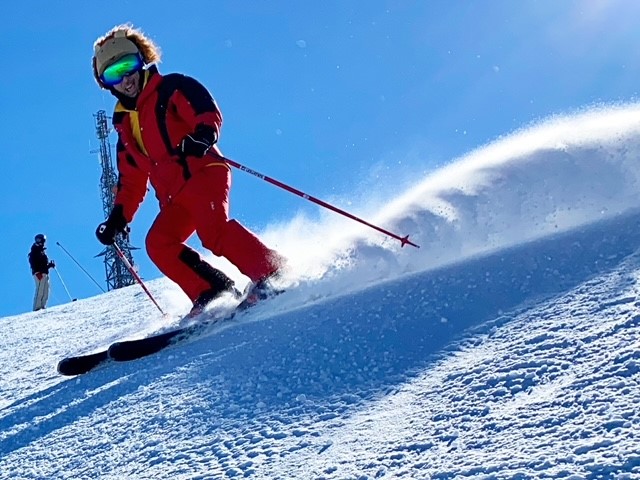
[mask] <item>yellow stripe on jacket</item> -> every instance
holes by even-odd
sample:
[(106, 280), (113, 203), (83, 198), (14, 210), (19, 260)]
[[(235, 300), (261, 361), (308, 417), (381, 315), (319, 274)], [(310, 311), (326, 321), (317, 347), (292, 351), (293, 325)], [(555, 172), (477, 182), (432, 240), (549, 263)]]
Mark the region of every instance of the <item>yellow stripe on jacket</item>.
[(143, 142), (140, 129), (138, 111), (129, 111), (129, 117), (132, 131), (133, 135), (136, 140), (138, 146), (143, 153), (148, 156), (148, 152), (147, 152)]
[[(148, 153), (144, 145), (142, 138), (139, 120), (138, 111), (136, 110), (129, 110), (124, 107), (121, 102), (118, 102), (116, 106), (115, 111), (123, 111), (128, 112), (132, 131), (134, 137), (139, 148), (144, 154), (148, 156)], [(149, 70), (144, 72), (145, 77), (143, 83), (143, 89), (146, 84), (148, 80), (149, 76)]]

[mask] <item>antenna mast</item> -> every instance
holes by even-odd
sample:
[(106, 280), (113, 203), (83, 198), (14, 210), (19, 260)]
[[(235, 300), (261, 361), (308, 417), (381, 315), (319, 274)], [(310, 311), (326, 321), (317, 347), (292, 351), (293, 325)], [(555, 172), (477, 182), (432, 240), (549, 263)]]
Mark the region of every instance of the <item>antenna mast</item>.
[[(111, 147), (109, 139), (109, 127), (105, 110), (100, 110), (94, 115), (96, 128), (96, 133), (100, 143), (99, 153), (102, 172), (100, 180), (100, 185), (104, 217), (107, 218), (113, 208), (117, 186), (117, 178), (111, 156)], [(108, 290), (118, 289), (135, 283), (135, 279), (131, 273), (126, 267), (113, 248), (107, 247), (97, 256), (104, 256), (104, 261), (107, 286)], [(131, 252), (135, 248), (130, 245), (128, 238), (119, 233), (115, 241), (132, 266), (134, 264)]]

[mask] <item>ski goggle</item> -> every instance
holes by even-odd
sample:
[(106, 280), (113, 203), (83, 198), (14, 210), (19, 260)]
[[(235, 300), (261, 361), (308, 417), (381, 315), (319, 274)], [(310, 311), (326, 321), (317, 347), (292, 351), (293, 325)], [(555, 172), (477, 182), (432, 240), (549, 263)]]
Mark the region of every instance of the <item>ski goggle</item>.
[(129, 76), (142, 69), (143, 63), (141, 56), (138, 54), (129, 54), (124, 56), (106, 68), (100, 77), (103, 84), (107, 86), (113, 86), (122, 82), (125, 77)]

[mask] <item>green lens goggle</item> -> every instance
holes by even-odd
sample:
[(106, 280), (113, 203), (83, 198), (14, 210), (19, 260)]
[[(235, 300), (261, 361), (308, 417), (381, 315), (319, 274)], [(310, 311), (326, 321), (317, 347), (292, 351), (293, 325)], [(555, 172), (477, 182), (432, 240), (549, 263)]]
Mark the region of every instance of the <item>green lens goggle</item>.
[(144, 64), (140, 55), (138, 54), (128, 54), (116, 61), (105, 69), (100, 78), (104, 85), (109, 86), (113, 86), (122, 82), (124, 78), (133, 74), (136, 72), (141, 70)]

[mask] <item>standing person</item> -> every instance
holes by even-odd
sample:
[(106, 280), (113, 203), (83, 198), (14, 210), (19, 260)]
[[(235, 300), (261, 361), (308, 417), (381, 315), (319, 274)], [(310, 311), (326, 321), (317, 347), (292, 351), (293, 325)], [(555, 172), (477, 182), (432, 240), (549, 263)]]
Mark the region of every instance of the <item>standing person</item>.
[(283, 258), (237, 221), (229, 218), (230, 169), (217, 145), (222, 125), (222, 115), (214, 99), (204, 86), (193, 78), (179, 73), (160, 74), (155, 64), (160, 63), (160, 51), (153, 41), (129, 24), (115, 27), (94, 42), (93, 72), (98, 85), (112, 93), (117, 100), (113, 117), (113, 124), (118, 134), (117, 153), (118, 185), (113, 208), (107, 220), (98, 226), (95, 236), (105, 245), (114, 244), (117, 234), (126, 232), (146, 194), (148, 180), (154, 188), (160, 210), (146, 237), (146, 248), (149, 256), (163, 274), (177, 283), (192, 301), (194, 313), (202, 311), (207, 304), (226, 291), (237, 293), (233, 281), (225, 274), (202, 259), (200, 255), (184, 243), (195, 231), (203, 246), (215, 254), (226, 258), (251, 280), (251, 300), (265, 298), (275, 292), (271, 282), (281, 269)]
[(45, 308), (48, 300), (50, 286), (49, 273), (49, 268), (55, 268), (55, 262), (49, 260), (45, 250), (46, 236), (43, 234), (37, 234), (34, 238), (34, 242), (29, 253), (28, 258), (35, 284), (35, 292), (33, 306), (33, 310), (37, 311)]

